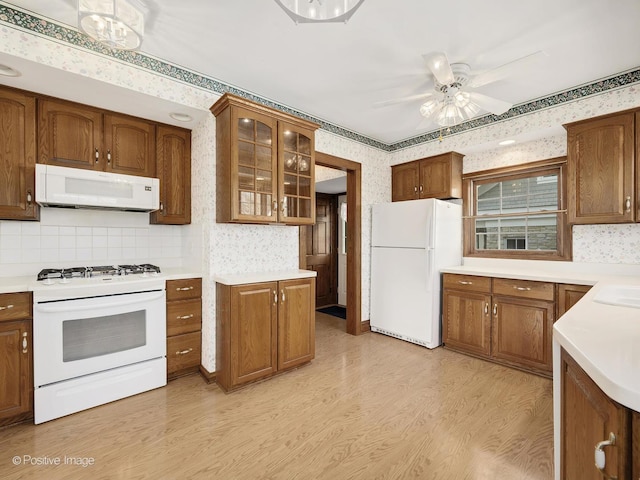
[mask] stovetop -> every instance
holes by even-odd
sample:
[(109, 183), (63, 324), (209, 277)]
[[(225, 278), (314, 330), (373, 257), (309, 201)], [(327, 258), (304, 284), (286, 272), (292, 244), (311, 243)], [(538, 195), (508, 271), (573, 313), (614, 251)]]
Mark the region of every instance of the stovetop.
[(44, 284), (63, 283), (69, 283), (71, 279), (80, 278), (113, 277), (131, 275), (140, 275), (144, 277), (155, 276), (160, 273), (160, 268), (151, 264), (141, 264), (139, 265), (117, 265), (99, 266), (77, 267), (58, 269), (45, 269), (39, 272), (37, 276), (37, 281), (43, 281)]
[(154, 265), (146, 264), (138, 265), (114, 265), (42, 270), (34, 280), (30, 288), (33, 292), (34, 302), (56, 301), (83, 298), (94, 296), (115, 295), (165, 289), (166, 276), (160, 274), (160, 268)]

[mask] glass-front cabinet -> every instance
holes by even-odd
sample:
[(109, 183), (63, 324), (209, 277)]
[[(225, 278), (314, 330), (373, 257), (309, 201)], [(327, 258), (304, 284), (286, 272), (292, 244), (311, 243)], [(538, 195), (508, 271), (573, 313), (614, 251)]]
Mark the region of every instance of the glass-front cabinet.
[(216, 202), (217, 222), (250, 223), (282, 223), (294, 225), (313, 224), (315, 220), (314, 156), (314, 131), (318, 125), (226, 93), (211, 109), (216, 117), (217, 143), (217, 189)]

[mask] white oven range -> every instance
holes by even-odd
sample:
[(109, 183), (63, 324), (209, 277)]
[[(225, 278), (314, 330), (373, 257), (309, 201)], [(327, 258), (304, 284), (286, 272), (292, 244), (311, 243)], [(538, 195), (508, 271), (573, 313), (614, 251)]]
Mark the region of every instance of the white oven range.
[(166, 320), (165, 281), (159, 274), (159, 269), (151, 264), (101, 267), (78, 267), (66, 270), (43, 270), (33, 291), (34, 423), (38, 424), (76, 412), (166, 385)]

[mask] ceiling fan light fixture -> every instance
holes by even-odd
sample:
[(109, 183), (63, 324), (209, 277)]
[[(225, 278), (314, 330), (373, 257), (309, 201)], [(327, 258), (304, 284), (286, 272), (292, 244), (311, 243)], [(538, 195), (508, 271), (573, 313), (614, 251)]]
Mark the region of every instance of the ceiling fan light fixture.
[(434, 113), (439, 106), (440, 105), (440, 101), (435, 99), (430, 99), (421, 105), (420, 110), (421, 115), (425, 117), (428, 117)]
[(441, 127), (445, 127), (449, 128), (454, 126), (464, 121), (464, 118), (459, 108), (455, 104), (451, 103), (446, 103), (441, 109), (437, 116), (437, 122)]
[(296, 24), (301, 23), (346, 23), (361, 5), (365, 0), (274, 0)]
[(80, 29), (90, 37), (111, 48), (122, 50), (135, 50), (140, 47), (144, 34), (144, 26), (145, 16), (142, 5), (135, 0), (78, 0), (78, 22)]

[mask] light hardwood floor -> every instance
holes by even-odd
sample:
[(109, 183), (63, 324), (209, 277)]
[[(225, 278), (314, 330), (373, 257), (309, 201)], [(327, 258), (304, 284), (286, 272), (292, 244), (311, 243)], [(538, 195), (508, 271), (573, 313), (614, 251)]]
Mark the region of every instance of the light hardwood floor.
[[(317, 358), (308, 366), (227, 395), (215, 385), (208, 385), (197, 375), (180, 378), (163, 388), (39, 425), (24, 424), (0, 430), (0, 477), (4, 479), (265, 479), (309, 479), (550, 480), (552, 476), (552, 381), (438, 348), (433, 351), (371, 332), (355, 338), (344, 333), (344, 321), (322, 314), (317, 315)], [(87, 467), (68, 465), (53, 466), (13, 465), (14, 455), (24, 462), (26, 454), (41, 461), (85, 456), (95, 461)]]

